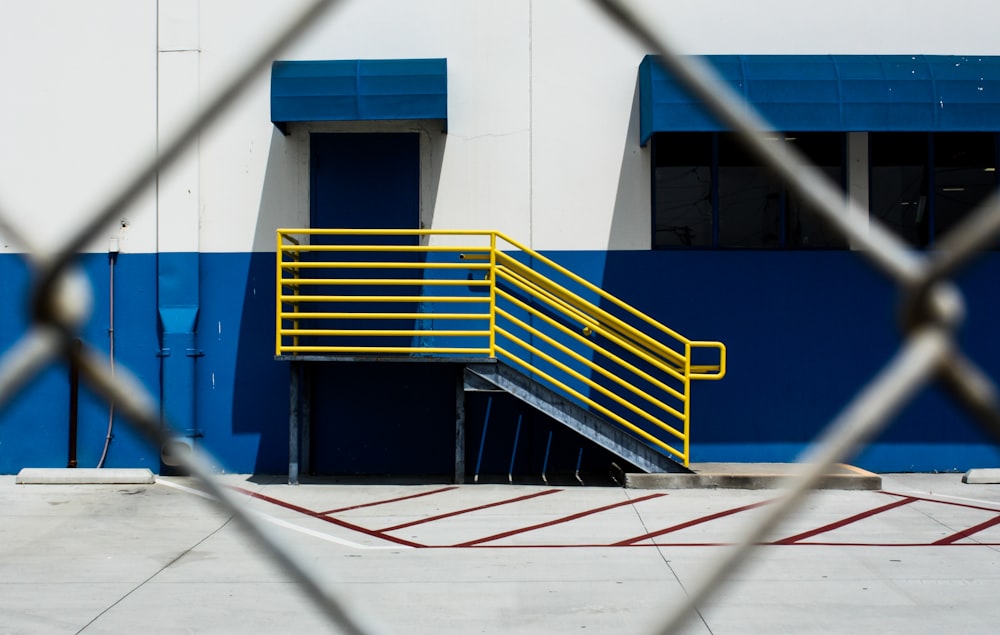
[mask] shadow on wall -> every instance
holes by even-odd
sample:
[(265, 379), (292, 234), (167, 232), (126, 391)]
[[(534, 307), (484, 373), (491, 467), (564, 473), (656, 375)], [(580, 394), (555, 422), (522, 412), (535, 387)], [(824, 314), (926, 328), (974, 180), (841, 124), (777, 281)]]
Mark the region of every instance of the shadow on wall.
[(308, 174), (299, 175), (300, 168), (299, 163), (302, 159), (298, 146), (298, 137), (286, 136), (276, 127), (272, 127), (265, 171), (253, 239), (253, 251), (274, 254), (276, 242), (276, 230), (280, 227), (295, 226), (300, 223), (305, 224), (308, 218), (308, 207), (299, 201), (303, 200), (308, 201), (308, 191), (299, 194), (298, 188), (308, 189)]
[(420, 137), (420, 220), (423, 228), (432, 228), (447, 139), (437, 120), (402, 121), (319, 122), (306, 124), (289, 124), (290, 136), (284, 136), (277, 128), (273, 129), (253, 243), (254, 251), (273, 253), (275, 248), (275, 230), (280, 227), (308, 227), (310, 215), (309, 163), (310, 134), (363, 133), (417, 133)]
[(420, 215), (422, 228), (434, 228), (433, 220), (441, 177), (443, 161), (447, 140), (447, 135), (442, 132), (433, 134), (421, 129), (421, 188)]
[[(215, 321), (203, 319), (202, 336), (207, 361), (209, 345), (222, 346), (216, 359), (231, 360), (231, 373), (226, 373), (225, 364), (218, 366), (210, 379), (212, 393), (219, 387), (222, 396), (227, 396), (225, 375), (231, 376), (231, 400), (208, 411), (222, 415), (220, 423), (231, 422), (231, 429), (218, 431), (219, 437), (226, 439), (225, 448), (218, 441), (212, 444), (213, 454), (230, 470), (260, 473), (284, 473), (288, 465), (288, 404), (289, 364), (274, 361), (275, 309), (275, 230), (293, 216), (297, 183), (296, 149), (291, 137), (286, 137), (275, 128), (272, 132), (253, 241), (254, 251), (242, 254), (215, 254), (221, 261), (215, 267), (207, 268), (205, 274), (219, 276), (214, 284), (205, 286), (217, 291), (203, 301), (203, 314), (229, 317), (225, 327), (218, 324), (218, 342), (213, 341)], [(232, 329), (231, 325), (238, 325), (238, 335), (231, 343), (225, 332)]]
[(644, 150), (639, 144), (639, 122), (640, 114), (638, 77), (637, 76), (623, 151), (613, 213), (607, 244), (607, 250), (649, 249), (651, 245), (652, 222), (651, 215), (650, 152)]

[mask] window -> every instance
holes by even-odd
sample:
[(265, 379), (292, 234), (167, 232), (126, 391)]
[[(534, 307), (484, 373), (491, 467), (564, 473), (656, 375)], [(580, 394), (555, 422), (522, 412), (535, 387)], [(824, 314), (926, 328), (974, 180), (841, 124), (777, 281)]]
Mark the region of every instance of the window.
[(873, 133), (869, 135), (870, 171), (870, 216), (878, 219), (898, 235), (912, 245), (921, 247), (927, 245), (929, 240), (928, 223), (928, 167), (929, 135), (925, 133)]
[(933, 174), (935, 195), (933, 212), (934, 234), (935, 239), (941, 237), (953, 226), (982, 203), (997, 188), (997, 150), (995, 134), (968, 133), (939, 133), (932, 136), (934, 164)]
[(675, 133), (656, 136), (653, 146), (654, 176), (653, 188), (654, 230), (654, 246), (659, 247), (709, 247), (714, 245), (713, 233), (714, 223), (712, 182), (713, 148), (713, 135), (704, 133)]
[[(746, 150), (734, 135), (727, 133), (654, 133), (652, 141), (653, 172), (654, 248), (698, 247), (767, 249), (782, 248), (846, 248), (846, 242), (827, 227), (819, 216), (780, 182), (762, 162)], [(774, 143), (793, 143), (811, 161), (843, 188), (845, 171), (845, 135), (841, 133), (787, 133), (775, 137)]]
[(997, 186), (997, 134), (953, 132), (944, 133), (870, 133), (870, 213), (909, 243), (918, 247), (928, 247), (986, 199)]
[[(654, 248), (791, 249), (846, 249), (846, 240), (828, 226), (821, 216), (779, 180), (730, 133), (700, 132), (656, 133), (652, 135)], [(998, 189), (997, 165), (1000, 146), (997, 133), (955, 132), (869, 132), (869, 212), (913, 247), (928, 248)], [(773, 142), (793, 144), (809, 161), (845, 190), (847, 178), (845, 133), (781, 133)]]
[[(785, 207), (786, 221), (786, 245), (791, 247), (808, 248), (847, 249), (847, 240), (828, 225), (818, 212), (793, 192), (789, 192)], [(822, 172), (833, 182), (839, 184), (842, 190), (846, 192), (846, 135), (834, 133), (800, 134), (789, 138), (814, 166)]]
[(718, 182), (718, 208), (719, 230), (717, 246), (729, 248), (773, 248), (781, 246), (782, 188), (775, 176), (732, 135), (724, 134), (718, 140), (717, 166)]

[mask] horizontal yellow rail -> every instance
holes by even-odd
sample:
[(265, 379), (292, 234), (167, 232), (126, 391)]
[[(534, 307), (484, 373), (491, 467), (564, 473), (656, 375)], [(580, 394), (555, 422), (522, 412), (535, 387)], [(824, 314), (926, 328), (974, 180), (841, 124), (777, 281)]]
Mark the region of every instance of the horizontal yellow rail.
[(361, 279), (327, 278), (313, 279), (283, 282), (287, 286), (351, 285), (355, 286), (362, 284), (375, 286), (488, 286), (492, 283), (487, 280), (426, 279)]
[[(691, 348), (712, 348), (718, 350), (720, 362), (717, 366), (691, 366), (692, 371), (690, 376), (692, 379), (711, 380), (719, 380), (725, 377), (726, 369), (726, 348), (721, 342), (701, 341), (691, 342)], [(713, 368), (717, 369), (713, 372), (709, 372)]]
[(490, 352), (488, 348), (446, 347), (400, 347), (378, 346), (326, 346), (300, 345), (298, 346), (288, 346), (283, 350), (287, 353), (326, 353), (330, 354), (363, 353), (410, 354), (414, 353), (429, 354), (454, 354), (477, 355), (485, 355)]
[(417, 295), (399, 296), (353, 295), (317, 295), (311, 296), (289, 295), (280, 295), (281, 302), (382, 302), (386, 303), (441, 302), (468, 303), (489, 303), (489, 297), (438, 296), (421, 296)]
[[(449, 269), (462, 270), (490, 270), (490, 264), (436, 263), (403, 262), (296, 262), (281, 262), (278, 268), (291, 270), (299, 269), (418, 269), (445, 270)], [(292, 280), (285, 280), (284, 284), (290, 284)]]
[(468, 247), (432, 246), (406, 245), (315, 245), (308, 248), (283, 246), (281, 251), (296, 252), (308, 251), (313, 252), (356, 252), (379, 253), (459, 253), (468, 251)]
[(281, 335), (293, 335), (340, 336), (367, 336), (371, 337), (392, 336), (412, 336), (423, 335), (450, 336), (469, 336), (484, 337), (490, 334), (490, 330), (436, 330), (414, 329), (293, 329), (281, 329)]
[(460, 313), (416, 313), (364, 312), (280, 312), (279, 319), (379, 319), (404, 319), (413, 320), (430, 318), (443, 320), (448, 319), (456, 320), (460, 319), (479, 320), (491, 319), (489, 314)]
[[(687, 465), (690, 452), (690, 381), (722, 379), (726, 372), (726, 348), (721, 342), (690, 340), (546, 257), (500, 233), (487, 230), (278, 229), (276, 249), (276, 356), (431, 355), (501, 358)], [(695, 361), (692, 356), (698, 352), (718, 362)]]

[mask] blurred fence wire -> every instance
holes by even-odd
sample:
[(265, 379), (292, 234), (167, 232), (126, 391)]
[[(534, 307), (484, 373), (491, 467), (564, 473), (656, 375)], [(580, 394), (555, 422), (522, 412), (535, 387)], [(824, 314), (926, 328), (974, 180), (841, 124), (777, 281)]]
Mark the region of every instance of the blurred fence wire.
[[(899, 350), (827, 427), (801, 461), (801, 469), (767, 513), (756, 519), (737, 543), (723, 553), (680, 602), (669, 608), (656, 632), (673, 633), (704, 604), (760, 542), (809, 493), (833, 464), (846, 460), (879, 431), (906, 402), (929, 383), (937, 381), (994, 437), (1000, 439), (1000, 412), (995, 383), (956, 346), (955, 334), (964, 316), (963, 298), (948, 278), (969, 263), (978, 251), (995, 242), (1000, 234), (1000, 199), (995, 195), (941, 239), (934, 253), (914, 251), (869, 216), (866, 209), (856, 202), (845, 203), (842, 192), (788, 144), (766, 143), (775, 131), (755, 113), (745, 111), (740, 100), (705, 61), (679, 52), (666, 25), (654, 25), (619, 0), (591, 0), (606, 16), (645, 49), (658, 55), (665, 69), (685, 85), (725, 127), (733, 131), (793, 189), (858, 249), (857, 253), (894, 282), (899, 290), (899, 319), (904, 338)], [(0, 230), (23, 251), (33, 273), (30, 329), (0, 357), (0, 410), (49, 364), (63, 359), (78, 364), (81, 376), (99, 396), (114, 403), (131, 425), (157, 446), (169, 446), (175, 435), (162, 419), (158, 403), (126, 368), (113, 369), (91, 346), (71, 346), (90, 310), (90, 288), (74, 261), (82, 248), (190, 145), (290, 43), (339, 1), (314, 0), (278, 31), (206, 103), (173, 138), (161, 145), (156, 158), (120, 180), (121, 187), (98, 209), (86, 215), (80, 227), (60, 247), (46, 250), (31, 241), (9, 221), (16, 210), (0, 209)], [(214, 480), (208, 461), (197, 451), (176, 455), (182, 468), (198, 479), (223, 510), (234, 517), (257, 547), (296, 581), (302, 591), (340, 632), (374, 633), (373, 626), (335, 592), (324, 587), (315, 573), (257, 521), (229, 491)]]
[(775, 132), (756, 112), (744, 110), (738, 97), (703, 59), (682, 55), (665, 27), (654, 27), (621, 0), (593, 0), (608, 16), (646, 49), (659, 56), (664, 69), (681, 82), (725, 127), (737, 133), (744, 144), (766, 162), (785, 183), (813, 207), (897, 285), (900, 295), (900, 325), (906, 335), (899, 351), (826, 428), (803, 458), (800, 472), (773, 507), (746, 529), (740, 540), (711, 566), (697, 583), (688, 589), (687, 597), (666, 616), (658, 632), (674, 633), (747, 557), (753, 548), (794, 509), (835, 463), (848, 460), (865, 441), (875, 436), (901, 407), (930, 381), (939, 381), (992, 436), (1000, 439), (1000, 411), (994, 383), (956, 346), (955, 333), (964, 316), (964, 302), (956, 287), (947, 278), (1000, 235), (1000, 200), (995, 194), (942, 238), (935, 253), (914, 251), (880, 224), (856, 201), (847, 201), (833, 183), (788, 144), (766, 143)]

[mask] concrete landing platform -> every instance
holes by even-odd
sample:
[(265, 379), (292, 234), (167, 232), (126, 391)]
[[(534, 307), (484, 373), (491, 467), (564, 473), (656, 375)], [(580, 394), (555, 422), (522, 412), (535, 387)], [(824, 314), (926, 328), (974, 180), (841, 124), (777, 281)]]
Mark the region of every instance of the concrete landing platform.
[(149, 469), (97, 468), (23, 468), (16, 477), (16, 484), (151, 484), (155, 483), (155, 476)]
[[(694, 472), (690, 474), (682, 473), (630, 473), (625, 475), (625, 487), (636, 489), (767, 489), (784, 487), (787, 479), (796, 475), (802, 466), (795, 463), (693, 463), (688, 467)], [(818, 489), (857, 490), (878, 490), (882, 488), (882, 478), (878, 475), (850, 465), (839, 464), (818, 484)]]
[(962, 483), (973, 484), (1000, 484), (1000, 468), (979, 468), (968, 470), (962, 479)]

